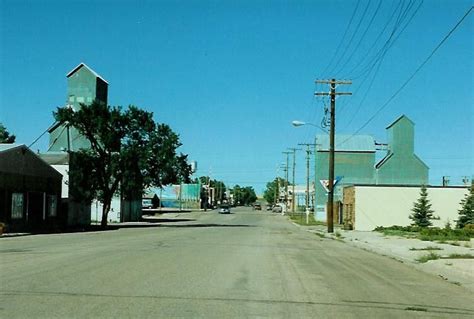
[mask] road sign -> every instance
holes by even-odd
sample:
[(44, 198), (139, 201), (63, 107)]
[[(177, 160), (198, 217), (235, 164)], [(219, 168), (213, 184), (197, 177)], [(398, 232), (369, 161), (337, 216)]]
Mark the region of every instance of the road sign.
[[(323, 187), (328, 194), (329, 190), (329, 180), (325, 180), (327, 179), (324, 180), (320, 180), (320, 182)], [(343, 178), (339, 176), (335, 178), (333, 182), (333, 187), (335, 187), (338, 182)]]

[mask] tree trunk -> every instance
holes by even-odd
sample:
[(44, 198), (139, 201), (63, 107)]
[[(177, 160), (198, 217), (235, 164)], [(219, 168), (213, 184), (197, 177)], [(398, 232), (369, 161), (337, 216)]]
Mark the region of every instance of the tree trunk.
[(108, 199), (104, 199), (102, 214), (101, 227), (101, 228), (105, 229), (107, 226), (107, 222), (108, 214), (110, 210), (111, 204), (111, 199), (107, 198)]

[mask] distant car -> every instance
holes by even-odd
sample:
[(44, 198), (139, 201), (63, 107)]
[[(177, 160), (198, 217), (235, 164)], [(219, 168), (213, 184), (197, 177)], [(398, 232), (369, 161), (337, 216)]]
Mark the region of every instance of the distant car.
[(282, 213), (284, 210), (284, 204), (279, 203), (273, 206), (275, 207), (272, 208), (272, 212), (278, 213)]
[(260, 203), (255, 203), (253, 207), (255, 211), (256, 210), (261, 210), (262, 208)]
[(273, 207), (272, 205), (267, 205), (266, 208), (267, 211), (272, 211)]
[(142, 209), (152, 209), (153, 207), (152, 200), (150, 199), (142, 199)]
[(226, 205), (221, 205), (219, 209), (219, 213), (222, 214), (230, 214), (230, 206)]

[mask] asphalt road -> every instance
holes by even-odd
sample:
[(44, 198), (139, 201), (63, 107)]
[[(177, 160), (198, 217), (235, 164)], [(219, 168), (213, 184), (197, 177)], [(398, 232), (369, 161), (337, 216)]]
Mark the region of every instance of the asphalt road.
[(324, 239), (295, 227), (283, 216), (264, 211), (256, 212), (249, 209), (234, 209), (232, 215), (220, 215), (213, 211), (183, 214), (172, 218), (161, 216), (165, 222), (152, 224), (148, 227), (129, 227), (111, 231), (29, 236), (0, 239), (0, 318), (287, 318), (474, 318), (473, 295), (465, 289), (386, 257), (361, 250), (335, 240)]

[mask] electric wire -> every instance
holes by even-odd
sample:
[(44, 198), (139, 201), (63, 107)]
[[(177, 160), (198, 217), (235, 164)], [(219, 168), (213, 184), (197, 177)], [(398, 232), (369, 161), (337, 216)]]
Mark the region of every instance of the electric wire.
[(345, 55), (347, 51), (351, 45), (353, 40), (354, 40), (356, 34), (357, 34), (360, 27), (362, 23), (365, 18), (367, 12), (370, 5), (371, 1), (369, 0), (356, 27), (355, 31), (353, 32), (348, 44), (345, 47), (342, 54), (337, 61), (335, 66), (332, 69), (331, 68), (329, 73), (333, 73), (335, 69), (337, 69), (339, 65), (339, 64)]
[(339, 73), (343, 70), (352, 58), (359, 47), (366, 36), (368, 31), (372, 25), (379, 11), (382, 4), (382, 0), (379, 0), (378, 4), (375, 11), (372, 16), (357, 44), (355, 46), (348, 58), (345, 62), (339, 69), (334, 71), (337, 78)]
[(470, 8), (464, 15), (456, 24), (439, 43), (431, 52), (428, 56), (415, 70), (408, 78), (400, 87), (400, 88), (395, 91), (385, 103), (381, 105), (371, 117), (358, 129), (350, 136), (340, 143), (343, 144), (352, 138), (368, 125), (379, 113), (387, 107), (390, 103), (408, 84), (416, 75), (429, 61), (439, 49), (457, 29), (472, 11), (474, 7), (470, 7)]
[(390, 17), (386, 22), (369, 49), (367, 51), (362, 57), (352, 68), (348, 73), (351, 74), (370, 56), (370, 54), (376, 46), (378, 42), (381, 38), (387, 28), (394, 17), (399, 8), (403, 1), (399, 1), (397, 6), (396, 7), (393, 11)]
[[(375, 58), (374, 58), (372, 63), (367, 65), (364, 69), (360, 71), (360, 73), (351, 77), (353, 79), (357, 79), (363, 76), (368, 73), (376, 66), (378, 62), (383, 60), (388, 52), (393, 46), (400, 37), (416, 15), (420, 9), (424, 1), (421, 1), (401, 30), (397, 35), (396, 32), (398, 28), (399, 28), (404, 18), (400, 19), (401, 22), (395, 26), (389, 38), (384, 45)], [(408, 12), (406, 9), (402, 15), (406, 17)], [(393, 37), (393, 42), (392, 40)]]
[(29, 146), (28, 144), (28, 148), (32, 148), (30, 147), (32, 146), (48, 132), (50, 127), (51, 127), (51, 126), (47, 128), (44, 132), (40, 134), (40, 136), (33, 141)]
[[(386, 49), (382, 54), (378, 60), (377, 58), (364, 75), (361, 83), (353, 93), (355, 96), (360, 88), (361, 89), (366, 81), (370, 76), (375, 67), (375, 71), (373, 74), (372, 79), (367, 89), (363, 95), (363, 97), (361, 101), (356, 108), (355, 112), (352, 112), (350, 120), (345, 124), (344, 128), (347, 128), (353, 121), (358, 114), (363, 104), (367, 97), (370, 90), (379, 71), (385, 56), (394, 43), (400, 36), (411, 22), (414, 17), (422, 5), (423, 1), (421, 1), (419, 5), (415, 10), (407, 22), (402, 29), (397, 35), (394, 40)], [(410, 3), (405, 10), (401, 10), (395, 26), (393, 30), (396, 31), (400, 25), (399, 23), (405, 18), (413, 4)], [(346, 103), (343, 103), (340, 108), (340, 113), (345, 110)], [(355, 77), (356, 80), (359, 77)], [(346, 102), (349, 100), (344, 100)]]
[(359, 0), (358, 1), (355, 7), (348, 24), (342, 37), (335, 51), (335, 53), (332, 57), (329, 63), (323, 71), (322, 74), (326, 74), (326, 73), (332, 64), (334, 60), (338, 54), (339, 50), (341, 47), (342, 43), (343, 43), (348, 31), (349, 31), (351, 25), (359, 6), (361, 1)]

